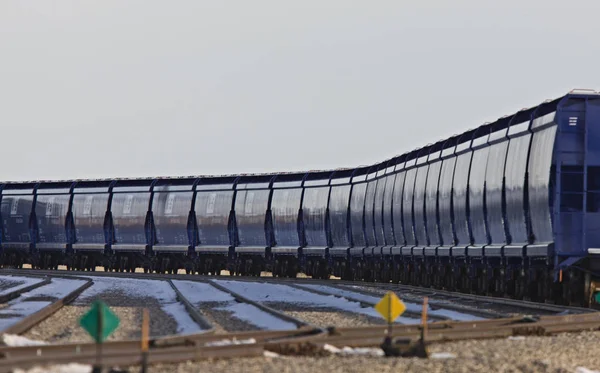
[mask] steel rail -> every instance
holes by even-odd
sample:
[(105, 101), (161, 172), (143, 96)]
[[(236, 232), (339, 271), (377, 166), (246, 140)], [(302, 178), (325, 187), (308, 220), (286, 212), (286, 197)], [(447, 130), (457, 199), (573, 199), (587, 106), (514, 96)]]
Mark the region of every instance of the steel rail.
[[(264, 332), (250, 332), (219, 335), (205, 335), (191, 336), (191, 342), (184, 345), (171, 345), (163, 346), (152, 344), (149, 353), (149, 363), (172, 363), (210, 358), (236, 358), (248, 356), (260, 356), (264, 350), (296, 354), (309, 354), (321, 351), (325, 344), (341, 347), (380, 346), (388, 328), (384, 326), (371, 326), (348, 328), (332, 328), (326, 336), (315, 330), (311, 333), (292, 331)], [(537, 319), (515, 317), (507, 319), (500, 319), (464, 322), (443, 322), (428, 324), (426, 343), (454, 341), (469, 339), (505, 338), (510, 336), (531, 335), (549, 335), (557, 333), (600, 329), (600, 313), (578, 315), (544, 316)], [(93, 364), (96, 358), (95, 344), (79, 344), (79, 350), (73, 351), (74, 345), (67, 346), (59, 345), (2, 348), (0, 356), (0, 373), (17, 367), (26, 368), (36, 365), (43, 365), (73, 362)], [(134, 365), (140, 362), (141, 350), (140, 341), (104, 343), (102, 361), (108, 365)], [(391, 332), (394, 338), (409, 342), (413, 342), (420, 338), (422, 325), (400, 325)], [(223, 345), (210, 344), (221, 339), (247, 339), (252, 336), (256, 339), (253, 343)]]
[(238, 301), (242, 303), (246, 303), (251, 305), (257, 308), (282, 320), (295, 324), (297, 328), (314, 328), (314, 326), (303, 320), (294, 317), (284, 313), (266, 305), (252, 300), (224, 286), (217, 283), (213, 280), (208, 282), (214, 287), (219, 290), (229, 294), (233, 297)]
[[(503, 318), (510, 317), (510, 314), (477, 308), (460, 303), (458, 304), (447, 301), (441, 301), (434, 296), (436, 295), (428, 296), (428, 304), (433, 309), (443, 309), (466, 313), (471, 315), (478, 316), (488, 319), (493, 318)], [(351, 287), (356, 285), (332, 284), (328, 286), (365, 295), (377, 297), (381, 297), (382, 295), (368, 289)], [(417, 296), (403, 292), (402, 293), (398, 292), (398, 295), (404, 300), (415, 302), (419, 303), (423, 301), (423, 297)], [(433, 318), (434, 314), (429, 314), (428, 317)], [(389, 291), (393, 291), (391, 287)]]
[[(594, 313), (599, 311), (589, 308), (582, 307), (557, 305), (546, 303), (527, 301), (529, 300), (519, 300), (500, 297), (487, 296), (442, 290), (428, 288), (424, 288), (410, 285), (398, 284), (384, 284), (392, 288), (396, 288), (399, 290), (405, 290), (410, 291), (414, 294), (420, 296), (436, 297), (437, 296), (447, 297), (452, 299), (467, 300), (480, 303), (486, 303), (505, 306), (509, 306), (534, 311), (543, 311), (552, 314), (557, 314), (567, 312), (578, 314), (585, 313)], [(372, 287), (371, 284), (366, 284), (362, 283), (363, 286)]]
[[(410, 285), (386, 283), (374, 283), (333, 279), (325, 280), (306, 278), (287, 278), (230, 276), (222, 276), (233, 281), (247, 281), (252, 282), (263, 281), (280, 283), (303, 282), (314, 284), (369, 287), (386, 290), (399, 291), (406, 291), (412, 293), (415, 297), (428, 296), (430, 303), (443, 308), (466, 312), (477, 312), (474, 306), (462, 306), (445, 302), (456, 302), (466, 301), (475, 302), (479, 305), (486, 303), (498, 307), (512, 307), (517, 311), (511, 313), (534, 314), (558, 314), (566, 312), (575, 313), (599, 312), (594, 309), (537, 302), (471, 294), (419, 287)], [(176, 274), (176, 275), (115, 272), (103, 272), (99, 271), (91, 272), (58, 270), (8, 269), (0, 269), (0, 274), (30, 275), (34, 272), (39, 275), (56, 276), (57, 272), (64, 277), (79, 276), (120, 277), (146, 279), (184, 279), (190, 281), (198, 281), (205, 282), (217, 278), (216, 276)], [(497, 312), (494, 317), (502, 317), (512, 312)], [(495, 312), (487, 309), (479, 312), (489, 312), (490, 317)]]
[[(221, 346), (209, 346), (199, 347), (194, 345), (190, 346), (180, 346), (150, 350), (148, 354), (148, 363), (152, 364), (161, 363), (176, 363), (186, 361), (213, 358), (237, 358), (262, 356), (264, 352), (264, 343), (259, 343), (244, 344)], [(36, 366), (46, 366), (56, 364), (76, 363), (87, 364), (95, 364), (97, 360), (97, 354), (95, 350), (87, 351), (78, 354), (68, 353), (56, 353), (51, 355), (31, 356), (13, 359), (0, 359), (0, 373), (11, 372), (17, 367), (25, 369)], [(141, 350), (135, 350), (124, 348), (119, 350), (102, 351), (101, 361), (104, 366), (113, 366), (118, 365), (123, 366), (140, 365), (142, 357)]]
[[(296, 289), (324, 296), (333, 296), (337, 298), (347, 299), (347, 300), (361, 304), (361, 306), (366, 307), (374, 307), (377, 303), (365, 301), (366, 300), (360, 298), (347, 295), (343, 295), (330, 293), (316, 289), (306, 287), (292, 283), (286, 283), (285, 285)], [(401, 315), (419, 319), (423, 316), (421, 312), (415, 312), (407, 310)], [(434, 321), (441, 321), (450, 320), (450, 318), (446, 316), (434, 315), (428, 314), (428, 319)], [(336, 287), (330, 285), (326, 285), (334, 288)]]
[(203, 329), (203, 334), (211, 334), (215, 332), (215, 328), (202, 314), (198, 309), (191, 304), (183, 294), (176, 286), (171, 279), (167, 279), (167, 281), (175, 293), (177, 300), (183, 304), (185, 309), (193, 320)]

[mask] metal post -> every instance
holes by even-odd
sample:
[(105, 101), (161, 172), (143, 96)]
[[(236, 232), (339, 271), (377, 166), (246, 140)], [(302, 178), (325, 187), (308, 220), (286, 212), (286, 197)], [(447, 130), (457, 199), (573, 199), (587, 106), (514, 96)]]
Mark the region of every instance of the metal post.
[(97, 319), (97, 324), (96, 347), (96, 363), (93, 368), (92, 373), (102, 373), (102, 341), (103, 319), (103, 313), (101, 307), (97, 307), (98, 312)]
[(388, 336), (390, 339), (391, 342), (392, 334), (393, 323), (392, 318), (392, 297), (388, 295), (389, 300), (388, 301)]
[(142, 362), (141, 373), (147, 373), (148, 359), (148, 353), (149, 345), (148, 341), (149, 337), (149, 312), (146, 308), (143, 310), (142, 327), (141, 345), (142, 357)]

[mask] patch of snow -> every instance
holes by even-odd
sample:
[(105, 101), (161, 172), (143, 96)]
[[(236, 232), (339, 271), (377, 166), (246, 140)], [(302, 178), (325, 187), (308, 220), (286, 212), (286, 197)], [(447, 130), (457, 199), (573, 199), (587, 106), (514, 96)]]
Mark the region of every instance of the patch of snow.
[(86, 282), (82, 280), (77, 280), (53, 278), (51, 283), (32, 290), (32, 291), (21, 294), (21, 296), (8, 302), (7, 306), (0, 311), (0, 315), (11, 315), (11, 317), (4, 318), (0, 318), (0, 330), (3, 330), (13, 325), (21, 320), (21, 319), (39, 311), (53, 302), (49, 301), (29, 301), (29, 299), (43, 297), (63, 298)]
[(191, 303), (196, 305), (207, 302), (231, 302), (235, 300), (230, 294), (217, 289), (213, 286), (207, 283), (177, 280), (172, 281), (177, 288)]
[(282, 320), (272, 315), (261, 310), (250, 304), (244, 303), (233, 303), (216, 309), (232, 312), (234, 317), (252, 324), (262, 329), (271, 330), (292, 330), (297, 328), (295, 324)]
[(523, 336), (508, 336), (507, 339), (509, 340), (513, 340), (518, 341), (525, 340), (525, 337)]
[(347, 347), (339, 348), (329, 344), (325, 344), (323, 347), (324, 350), (336, 355), (351, 356), (361, 355), (364, 356), (383, 356), (385, 355), (384, 351), (380, 348), (365, 348), (355, 347), (357, 348)]
[(50, 301), (22, 301), (17, 303), (12, 304), (10, 307), (0, 310), (0, 315), (9, 315), (14, 314), (29, 315), (38, 311), (51, 303)]
[(262, 329), (271, 330), (285, 330), (296, 329), (296, 325), (282, 320), (251, 305), (243, 303), (236, 302), (234, 297), (227, 293), (217, 289), (213, 286), (207, 283), (184, 281), (172, 281), (178, 289), (190, 302), (197, 305), (206, 302), (217, 302), (226, 304), (215, 309), (231, 312), (233, 317), (249, 323)]
[(161, 308), (168, 314), (176, 321), (178, 326), (177, 333), (186, 334), (196, 333), (201, 329), (199, 325), (193, 320), (187, 311), (184, 305), (179, 302), (162, 304), (161, 303)]
[(323, 347), (324, 350), (331, 353), (336, 354), (340, 353), (341, 351), (342, 350), (332, 345), (326, 344)]
[(30, 346), (34, 346), (47, 345), (47, 342), (28, 339), (28, 338), (19, 335), (7, 334), (3, 334), (2, 337), (3, 342), (8, 346), (13, 347)]
[(41, 297), (47, 297), (62, 298), (74, 291), (85, 284), (84, 280), (71, 279), (59, 278), (52, 278), (51, 283), (35, 289), (29, 292), (25, 293), (21, 295), (22, 298)]
[(1, 281), (13, 282), (17, 283), (16, 285), (0, 291), (0, 295), (4, 295), (21, 289), (44, 281), (43, 279), (37, 278), (28, 277), (12, 276), (0, 276)]
[(600, 371), (596, 370), (592, 370), (584, 367), (577, 367), (575, 373), (600, 373)]
[(235, 339), (223, 339), (223, 340), (208, 342), (204, 345), (208, 347), (213, 346), (227, 346), (234, 345), (251, 344), (255, 344), (256, 342), (255, 338), (243, 339), (239, 340), (234, 338)]
[(176, 294), (167, 281), (159, 280), (153, 280), (133, 279), (87, 276), (93, 280), (94, 284), (81, 295), (79, 299), (84, 299), (94, 297), (106, 292), (114, 292), (119, 291), (129, 296), (139, 298), (156, 298), (160, 304), (162, 309), (176, 321), (178, 326), (177, 333), (195, 333), (201, 330), (200, 326), (194, 322), (185, 308), (177, 299)]
[[(256, 302), (274, 302), (291, 303), (313, 307), (332, 308), (354, 313), (359, 313), (381, 319), (381, 315), (372, 307), (362, 307), (360, 303), (337, 297), (333, 295), (327, 296), (313, 293), (281, 284), (222, 280), (212, 280), (219, 284)], [(395, 322), (405, 324), (418, 324), (422, 321), (418, 319), (405, 317), (399, 317)]]
[(269, 358), (279, 358), (282, 356), (276, 353), (271, 351), (266, 350), (263, 352), (263, 356)]
[(456, 355), (452, 353), (446, 352), (441, 352), (437, 353), (434, 353), (430, 354), (430, 358), (435, 359), (452, 359), (456, 358)]
[[(298, 286), (316, 290), (334, 295), (356, 299), (366, 303), (376, 304), (382, 299), (377, 297), (329, 286), (325, 285), (305, 284), (295, 284)], [(468, 314), (451, 310), (440, 309), (432, 310), (430, 306), (428, 308), (428, 314), (438, 316), (447, 317), (453, 320), (462, 321), (469, 321), (484, 320), (483, 318)], [(403, 301), (406, 307), (407, 311), (419, 313), (422, 311), (422, 305), (420, 304)]]
[(92, 372), (92, 366), (75, 363), (72, 363), (64, 365), (59, 365), (44, 367), (35, 367), (28, 370), (16, 369), (15, 368), (14, 373), (88, 373)]

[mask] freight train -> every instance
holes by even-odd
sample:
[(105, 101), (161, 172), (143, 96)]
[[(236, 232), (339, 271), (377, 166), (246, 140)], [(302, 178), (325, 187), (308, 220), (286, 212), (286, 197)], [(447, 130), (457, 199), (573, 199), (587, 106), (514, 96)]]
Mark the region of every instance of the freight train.
[(19, 267), (28, 262), (35, 268), (52, 269), (64, 264), (69, 269), (92, 270), (98, 265), (114, 271), (132, 271), (142, 267), (145, 272), (174, 273), (183, 268), (187, 273), (218, 274), (227, 269), (233, 275), (259, 276), (262, 271), (271, 271), (274, 276), (295, 277), (300, 271), (319, 279), (334, 275), (345, 279), (412, 284), (453, 290), (573, 304), (588, 304), (595, 302), (596, 282), (600, 275), (600, 93), (573, 90), (562, 97), (545, 102), (452, 137), (371, 166), (348, 169), (271, 174), (99, 180), (7, 182), (0, 185), (2, 265)]

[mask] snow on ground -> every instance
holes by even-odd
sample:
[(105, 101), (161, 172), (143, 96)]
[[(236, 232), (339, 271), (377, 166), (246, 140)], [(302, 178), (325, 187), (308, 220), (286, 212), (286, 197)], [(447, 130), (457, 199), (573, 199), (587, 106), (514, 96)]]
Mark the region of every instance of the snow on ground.
[(84, 299), (96, 296), (106, 292), (114, 292), (119, 291), (132, 297), (143, 298), (154, 298), (158, 300), (162, 309), (176, 321), (178, 325), (177, 333), (181, 333), (185, 334), (192, 333), (196, 333), (201, 330), (199, 325), (193, 321), (182, 303), (179, 302), (174, 291), (166, 281), (158, 280), (148, 280), (121, 278), (86, 276), (93, 280), (94, 284), (81, 295), (79, 299)]
[(77, 280), (53, 278), (51, 283), (32, 290), (31, 292), (24, 293), (19, 297), (8, 302), (6, 307), (0, 310), (0, 330), (3, 330), (18, 322), (23, 318), (36, 312), (51, 304), (52, 300), (37, 300), (31, 301), (28, 299), (35, 298), (50, 297), (59, 299), (64, 297), (85, 283), (85, 281)]
[(22, 297), (37, 297), (42, 296), (60, 298), (64, 297), (70, 293), (74, 291), (85, 284), (85, 280), (80, 280), (60, 278), (52, 278), (51, 283), (47, 285), (37, 288), (30, 292), (23, 294), (22, 293)]
[[(258, 282), (250, 282), (219, 280), (212, 280), (217, 283), (256, 302), (270, 302), (293, 303), (305, 306), (338, 309), (344, 311), (363, 314), (377, 318), (381, 318), (381, 315), (372, 307), (362, 308), (360, 303), (337, 297), (333, 295), (329, 296), (321, 295), (284, 285)], [(422, 320), (405, 317), (399, 317), (395, 322), (403, 324), (418, 324)]]
[(2, 337), (3, 342), (8, 346), (14, 347), (27, 346), (34, 346), (47, 345), (47, 342), (28, 339), (28, 338), (19, 335), (7, 334), (3, 334)]
[(295, 324), (282, 320), (272, 315), (261, 310), (250, 304), (233, 302), (226, 306), (215, 308), (218, 310), (224, 310), (233, 313), (233, 316), (239, 319), (254, 325), (262, 329), (271, 330), (292, 330), (297, 328)]
[(16, 276), (10, 276), (0, 276), (0, 282), (16, 283), (15, 285), (4, 289), (0, 291), (0, 296), (16, 291), (21, 289), (44, 281), (43, 279), (39, 278), (26, 277)]
[(190, 302), (195, 305), (212, 302), (223, 303), (227, 304), (214, 309), (226, 311), (232, 313), (232, 317), (242, 320), (259, 328), (269, 330), (289, 330), (296, 329), (296, 325), (282, 320), (272, 315), (261, 310), (253, 305), (236, 302), (234, 297), (227, 293), (219, 290), (207, 283), (186, 281), (172, 281), (175, 285)]
[(230, 302), (235, 300), (231, 295), (222, 291), (207, 283), (177, 280), (172, 281), (177, 288), (177, 289), (183, 293), (190, 303), (197, 305), (197, 304), (205, 302)]
[[(319, 291), (328, 293), (334, 295), (353, 298), (367, 303), (376, 304), (381, 300), (381, 297), (371, 296), (357, 292), (355, 292), (325, 285), (307, 284), (295, 284), (298, 286)], [(438, 316), (447, 317), (453, 320), (462, 321), (470, 321), (483, 320), (483, 318), (468, 314), (451, 310), (440, 309), (432, 310), (430, 306), (428, 308), (428, 314)], [(422, 304), (411, 303), (404, 301), (403, 302), (406, 306), (407, 311), (414, 312), (422, 312)]]
[(92, 372), (92, 366), (88, 365), (81, 364), (75, 363), (69, 363), (71, 364), (39, 367), (34, 367), (28, 370), (15, 369), (14, 373), (88, 373)]
[(339, 348), (333, 345), (325, 344), (323, 347), (324, 350), (333, 354), (345, 356), (354, 356), (359, 355), (370, 356), (381, 357), (385, 355), (384, 351), (380, 348), (351, 347), (347, 347)]

